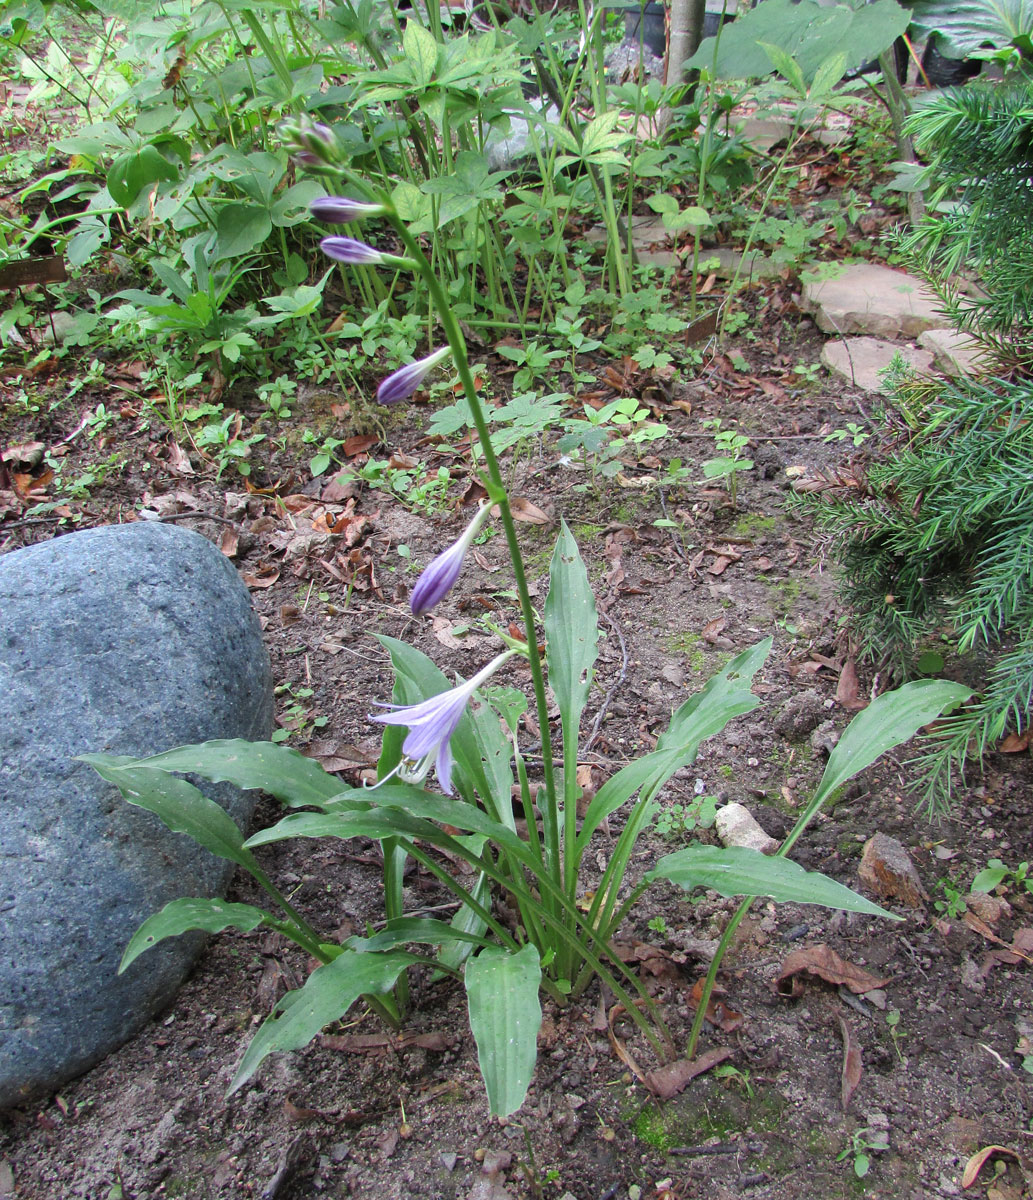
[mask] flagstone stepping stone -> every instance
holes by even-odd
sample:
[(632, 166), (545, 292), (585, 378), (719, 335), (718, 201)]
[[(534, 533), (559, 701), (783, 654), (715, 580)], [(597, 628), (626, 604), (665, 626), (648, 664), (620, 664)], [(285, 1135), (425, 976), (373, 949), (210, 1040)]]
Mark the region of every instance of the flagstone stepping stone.
[[(125, 945), (140, 923), (174, 897), (222, 894), (232, 869), (183, 835), (171, 833), (155, 816), (131, 805), (76, 756), (90, 751), (141, 756), (208, 738), (266, 739), (271, 733), (272, 694), (269, 662), (247, 591), (228, 560), (205, 538), (169, 524), (142, 522), (78, 532), (0, 556), (0, 1109), (43, 1095), (87, 1069), (125, 1041), (170, 1001), (204, 943), (199, 935), (170, 939), (140, 957), (122, 977), (116, 973)], [(255, 793), (205, 786), (242, 826), (251, 818)]]
[(882, 374), (897, 354), (916, 370), (927, 373), (933, 366), (933, 357), (930, 352), (898, 343), (889, 342), (870, 337), (836, 339), (825, 344), (820, 360), (832, 373), (843, 378), (851, 385), (869, 392), (886, 394), (889, 390)]
[(803, 291), (803, 307), (806, 312), (814, 313), (818, 327), (824, 331), (843, 335), (859, 333), (880, 337), (915, 338), (927, 329), (950, 327), (950, 321), (939, 309), (939, 301), (918, 277), (877, 264), (856, 263), (847, 265), (833, 277), (806, 280)]
[(936, 368), (945, 374), (954, 377), (965, 375), (977, 375), (981, 373), (980, 360), (983, 353), (980, 345), (962, 331), (952, 328), (927, 330), (919, 336), (918, 342), (921, 347), (932, 353)]

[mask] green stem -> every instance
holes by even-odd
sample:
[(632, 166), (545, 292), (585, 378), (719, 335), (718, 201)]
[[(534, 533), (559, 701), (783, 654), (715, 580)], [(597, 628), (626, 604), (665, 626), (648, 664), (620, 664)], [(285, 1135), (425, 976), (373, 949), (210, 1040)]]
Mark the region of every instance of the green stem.
[[(525, 630), (542, 745), (543, 767), (547, 805), (556, 813), (557, 799), (553, 754), (543, 667), (538, 649), (534, 611), (514, 519), (497, 457), (491, 442), (486, 416), (475, 386), (466, 351), (465, 340), (440, 283), (418, 244), (401, 220), (390, 209), (388, 215), (402, 242), (427, 285), (450, 346), (475, 425), (489, 483), (489, 498), (498, 508), (512, 564)], [(557, 879), (559, 863), (555, 861), (546, 865)]]

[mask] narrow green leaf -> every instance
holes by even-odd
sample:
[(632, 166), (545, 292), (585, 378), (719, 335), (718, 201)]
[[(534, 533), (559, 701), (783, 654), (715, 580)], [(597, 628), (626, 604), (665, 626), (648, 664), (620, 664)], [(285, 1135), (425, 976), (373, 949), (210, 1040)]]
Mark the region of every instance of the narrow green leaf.
[(920, 729), (947, 711), (963, 703), (972, 693), (972, 689), (944, 680), (924, 679), (911, 682), (894, 691), (882, 694), (852, 720), (833, 750), (810, 808), (816, 808), (837, 788), (872, 763), (882, 754), (908, 740)]
[(797, 93), (801, 96), (806, 96), (807, 88), (801, 68), (794, 58), (781, 47), (774, 44), (762, 41), (757, 42), (768, 56), (776, 69)]
[(459, 930), (452, 923), (426, 918), (401, 918), (387, 922), (384, 930), (369, 938), (352, 937), (346, 942), (347, 947), (356, 951), (377, 952), (390, 949), (410, 943), (441, 945), (458, 940), (475, 945), (487, 945), (486, 940), (483, 936)]
[(114, 784), (129, 803), (155, 813), (172, 831), (185, 833), (198, 843), (218, 856), (234, 862), (250, 871), (257, 869), (257, 863), (245, 846), (242, 832), (225, 810), (187, 781), (164, 772), (135, 765), (137, 760), (99, 754), (80, 755), (81, 760), (91, 764), (101, 777)]
[(808, 93), (810, 99), (819, 100), (827, 97), (841, 80), (847, 69), (847, 55), (845, 51), (840, 51), (829, 55), (821, 64), (815, 74)]
[(531, 943), (515, 954), (494, 946), (484, 949), (466, 964), (465, 979), (471, 1025), (478, 1051), (478, 1060), (487, 1091), (490, 1111), (493, 1115), (508, 1116), (522, 1106), (533, 1073), (537, 1055), (537, 1037), (542, 1017), (538, 994), (541, 980), (541, 972), (538, 951)]
[(663, 877), (689, 891), (696, 887), (712, 889), (723, 896), (767, 896), (778, 902), (796, 902), (890, 918), (894, 920), (902, 919), (824, 875), (806, 870), (798, 864), (783, 857), (769, 857), (757, 851), (738, 847), (728, 848), (694, 845), (664, 857), (646, 877), (650, 881)]
[(347, 785), (327, 772), (315, 761), (286, 746), (270, 742), (252, 742), (241, 739), (218, 739), (202, 743), (180, 747), (139, 760), (137, 765), (164, 771), (198, 775), (214, 782), (229, 782), (243, 789), (261, 789), (291, 807), (322, 806), (324, 802), (348, 790)]
[(577, 544), (567, 525), (563, 521), (550, 566), (550, 585), (544, 613), (549, 683), (558, 703), (565, 731), (576, 731), (587, 698), (597, 654), (598, 627), (595, 600)]
[(750, 690), (753, 678), (770, 651), (772, 640), (768, 638), (736, 656), (695, 695), (683, 704), (672, 717), (669, 728), (658, 740), (656, 750), (635, 760), (619, 771), (601, 786), (587, 809), (578, 838), (579, 855), (599, 825), (642, 787), (654, 794), (679, 769), (694, 762), (701, 741), (720, 732), (729, 721), (758, 707), (761, 702)]
[(248, 1047), (226, 1094), (232, 1094), (251, 1078), (264, 1059), (271, 1053), (298, 1049), (308, 1044), (328, 1024), (342, 1017), (360, 996), (366, 994), (381, 995), (390, 991), (401, 972), (417, 960), (414, 956), (400, 951), (380, 954), (366, 954), (346, 949), (330, 963), (320, 967), (309, 976), (302, 988), (289, 993), (280, 1000), (273, 1013), (260, 1028)]
[(142, 953), (164, 939), (194, 930), (215, 934), (231, 927), (246, 932), (250, 931), (271, 917), (262, 910), (246, 904), (228, 902), (222, 899), (184, 898), (172, 901), (142, 924), (128, 943), (118, 969), (119, 975)]

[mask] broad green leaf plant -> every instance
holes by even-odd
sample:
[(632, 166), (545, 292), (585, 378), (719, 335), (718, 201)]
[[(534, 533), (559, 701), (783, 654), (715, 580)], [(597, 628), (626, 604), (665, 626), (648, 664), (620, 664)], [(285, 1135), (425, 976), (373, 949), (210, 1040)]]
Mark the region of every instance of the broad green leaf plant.
[[(724, 941), (756, 895), (894, 918), (892, 914), (834, 881), (791, 862), (786, 854), (837, 787), (969, 693), (955, 684), (924, 680), (876, 701), (853, 722), (832, 755), (818, 791), (777, 856), (695, 845), (666, 856), (641, 880), (629, 870), (639, 836), (652, 820), (661, 790), (676, 772), (694, 761), (701, 742), (759, 704), (750, 687), (770, 648), (770, 638), (742, 652), (676, 711), (655, 749), (621, 768), (598, 789), (579, 820), (578, 748), (582, 720), (589, 703), (599, 634), (595, 599), (575, 540), (564, 523), (555, 544), (540, 631), (511, 509), (460, 329), (440, 281), (392, 204), (342, 169), (341, 177), (363, 202), (338, 197), (334, 218), (347, 223), (376, 216), (391, 225), (396, 243), (389, 253), (347, 236), (324, 239), (324, 250), (339, 262), (415, 272), (437, 313), (447, 344), (384, 379), (378, 394), (382, 404), (404, 400), (443, 357), (450, 357), (461, 380), (480, 443), (487, 503), (473, 518), (474, 533), (495, 509), (509, 549), (525, 635), (499, 632), (500, 653), (470, 679), (452, 686), (431, 659), (402, 641), (381, 637), (396, 672), (392, 701), (373, 718), (385, 727), (375, 787), (349, 787), (283, 744), (214, 741), (137, 759), (98, 754), (85, 758), (129, 800), (250, 873), (271, 899), (267, 908), (196, 896), (174, 901), (144, 923), (126, 948), (123, 969), (159, 940), (191, 930), (270, 929), (286, 935), (320, 964), (300, 987), (284, 996), (249, 1044), (230, 1086), (231, 1093), (249, 1081), (268, 1054), (300, 1048), (361, 1000), (393, 1026), (405, 1016), (408, 972), (418, 968), (462, 979), (490, 1111), (502, 1117), (520, 1109), (533, 1077), (542, 993), (561, 1006), (600, 979), (662, 1058), (676, 1052), (660, 1012), (638, 977), (614, 950), (613, 936), (640, 895), (655, 880), (747, 897)], [(375, 838), (383, 844), (385, 920), (381, 931), (335, 943), (316, 930), (267, 877), (254, 851), (287, 838)], [(291, 810), (279, 822), (247, 838), (222, 809), (181, 776), (185, 774), (265, 790)], [(541, 743), (541, 770), (533, 777), (518, 738), (519, 702), (477, 703), (482, 686), (515, 658), (526, 661)], [(405, 913), (402, 874), (411, 857), (456, 898), (456, 913), (450, 921)], [(470, 530), (427, 566), (411, 595), (415, 615), (428, 612), (458, 583)], [(332, 140), (301, 126), (295, 136), (328, 167), (335, 166)], [(583, 867), (595, 861), (603, 828), (606, 866), (588, 893)], [(493, 901), (501, 895), (519, 916), (515, 924), (501, 921)], [(724, 946), (714, 960), (699, 1011), (705, 1012)], [(622, 829), (612, 838), (606, 820), (619, 815)], [(547, 682), (560, 717), (551, 721)], [(514, 817), (514, 795), (523, 811), (522, 828)]]

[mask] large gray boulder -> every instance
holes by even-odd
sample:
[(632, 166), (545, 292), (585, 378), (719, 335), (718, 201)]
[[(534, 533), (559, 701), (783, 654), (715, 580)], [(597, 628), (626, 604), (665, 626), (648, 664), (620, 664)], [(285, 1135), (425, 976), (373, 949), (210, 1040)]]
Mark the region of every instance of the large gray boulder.
[[(232, 869), (182, 835), (173, 834), (153, 815), (129, 805), (87, 765), (73, 760), (85, 751), (143, 755), (210, 738), (266, 739), (271, 731), (272, 693), (269, 663), (246, 589), (222, 554), (201, 536), (170, 525), (144, 522), (78, 532), (0, 557), (0, 1108), (42, 1095), (93, 1065), (138, 1030), (171, 999), (204, 942), (198, 934), (169, 940), (144, 954), (122, 977), (116, 971), (126, 942), (142, 921), (174, 897), (222, 894)], [(204, 786), (243, 825), (250, 821), (254, 793)]]

